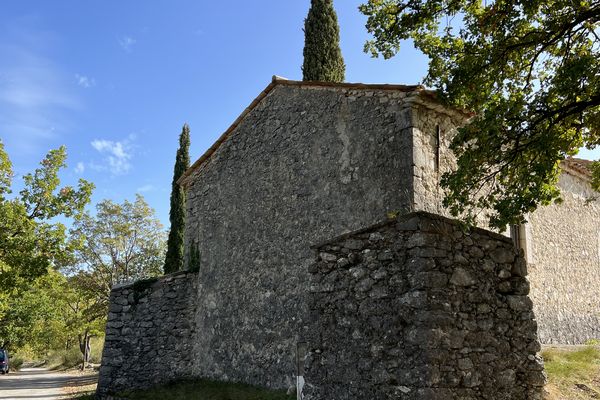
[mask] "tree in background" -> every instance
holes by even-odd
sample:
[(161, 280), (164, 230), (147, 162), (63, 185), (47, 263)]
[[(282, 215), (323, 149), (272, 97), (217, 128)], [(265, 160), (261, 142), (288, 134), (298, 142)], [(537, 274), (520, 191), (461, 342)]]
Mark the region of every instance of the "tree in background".
[(31, 285), (14, 296), (10, 296), (7, 301), (8, 306), (0, 327), (0, 338), (11, 344), (11, 348), (25, 351), (30, 357), (43, 358), (52, 350), (69, 351), (77, 342), (81, 354), (82, 368), (85, 368), (90, 358), (90, 341), (93, 336), (103, 336), (107, 313), (105, 297), (99, 296), (94, 287), (89, 285), (91, 280), (86, 271), (80, 271), (71, 276), (66, 276), (50, 268), (48, 273), (37, 278)]
[(68, 341), (68, 333), (62, 313), (66, 305), (60, 300), (65, 288), (66, 278), (51, 268), (47, 273), (39, 277), (26, 288), (6, 299), (6, 309), (0, 324), (0, 342), (10, 343), (11, 349), (19, 349), (26, 345), (35, 354), (43, 354), (50, 348), (63, 348)]
[(94, 337), (103, 335), (108, 309), (111, 286), (117, 284), (160, 275), (165, 251), (165, 235), (154, 213), (141, 196), (137, 196), (135, 202), (124, 201), (121, 205), (106, 199), (97, 204), (94, 217), (89, 213), (81, 214), (72, 226), (68, 247), (72, 254), (67, 264), (59, 271), (52, 267), (18, 291), (5, 298), (5, 311), (0, 321), (0, 342), (10, 342), (13, 350), (26, 349), (31, 356), (44, 358), (50, 350), (69, 350), (78, 347), (81, 354), (79, 358), (84, 369), (90, 358), (90, 341)]
[(68, 333), (69, 345), (75, 336), (77, 339), (78, 347), (81, 353), (82, 359), (81, 369), (84, 370), (89, 362), (91, 354), (91, 347), (90, 342), (92, 337), (103, 336), (107, 314), (107, 304), (104, 296), (95, 290), (97, 286), (94, 283), (93, 275), (87, 271), (80, 271), (72, 276), (66, 277), (62, 292), (56, 296), (64, 305), (62, 308), (62, 320), (64, 321), (65, 329)]
[[(595, 148), (600, 142), (600, 5), (597, 1), (543, 0), (472, 1), (460, 0), (442, 2), (435, 0), (370, 0), (359, 8), (368, 17), (367, 28), (375, 37), (366, 46), (367, 51), (389, 58), (398, 52), (401, 39), (409, 39), (431, 59), (425, 83), (438, 89), (440, 99), (448, 104), (474, 113), (474, 117), (454, 138), (451, 147), (458, 159), (457, 170), (442, 177), (442, 184), (448, 191), (444, 203), (455, 216), (463, 215), (471, 222), (483, 209), (493, 227), (502, 228), (507, 224), (524, 222), (524, 215), (543, 205), (559, 200), (560, 193), (556, 185), (560, 171), (559, 162), (568, 156), (575, 155), (580, 147)], [(595, 187), (600, 186), (600, 166), (595, 163)]]
[(41, 163), (41, 167), (23, 177), (24, 187), (16, 197), (9, 199), (4, 196), (11, 193), (12, 165), (0, 141), (0, 290), (30, 281), (47, 272), (48, 267), (61, 265), (68, 255), (66, 244), (66, 232), (64, 224), (51, 222), (53, 218), (60, 216), (70, 218), (81, 214), (90, 199), (94, 185), (80, 178), (77, 189), (67, 186), (59, 189), (60, 181), (57, 173), (66, 166), (66, 151), (64, 147), (50, 151)]
[(121, 205), (109, 200), (103, 200), (96, 205), (96, 216), (86, 213), (75, 222), (70, 232), (76, 259), (75, 270), (69, 274), (85, 271), (80, 277), (80, 284), (97, 297), (106, 311), (111, 288), (114, 284), (129, 282), (161, 274), (165, 251), (165, 237), (162, 226), (155, 216), (154, 211), (145, 201), (141, 195), (137, 195), (135, 202), (124, 201)]
[(189, 125), (184, 124), (179, 139), (179, 147), (177, 151), (172, 184), (172, 190), (170, 198), (170, 228), (167, 245), (167, 251), (164, 266), (164, 273), (170, 273), (179, 271), (184, 269), (184, 238), (185, 216), (185, 193), (178, 183), (178, 180), (189, 167), (190, 163), (189, 155), (190, 137)]
[[(66, 166), (66, 151), (64, 147), (50, 151), (41, 162), (41, 167), (23, 177), (24, 187), (17, 195), (10, 197), (13, 174), (12, 165), (2, 143), (0, 141), (0, 325), (4, 324), (5, 314), (9, 306), (9, 299), (17, 296), (20, 291), (25, 290), (38, 278), (70, 262), (71, 250), (67, 244), (66, 229), (62, 223), (54, 222), (55, 217), (76, 217), (82, 213), (85, 205), (89, 202), (94, 185), (80, 178), (77, 188), (67, 186), (60, 188), (59, 171)], [(0, 336), (0, 342), (7, 339)]]
[(311, 5), (306, 19), (304, 28), (305, 38), (305, 44), (303, 53), (304, 59), (302, 68), (304, 81), (344, 82), (345, 78), (345, 66), (339, 44), (339, 28), (336, 13), (333, 6), (333, 0), (311, 0)]

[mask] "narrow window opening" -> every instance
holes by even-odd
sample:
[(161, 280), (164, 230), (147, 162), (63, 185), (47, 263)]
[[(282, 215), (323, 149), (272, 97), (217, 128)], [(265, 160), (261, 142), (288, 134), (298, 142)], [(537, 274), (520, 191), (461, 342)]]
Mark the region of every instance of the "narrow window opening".
[(436, 124), (435, 141), (435, 165), (434, 167), (436, 172), (439, 172), (440, 160), (440, 141), (441, 133), (440, 126)]
[(521, 232), (520, 225), (510, 225), (510, 236), (513, 241), (514, 245), (517, 249), (521, 249)]
[(531, 248), (532, 244), (531, 240), (530, 233), (528, 233), (528, 224), (522, 224), (518, 225), (510, 225), (510, 236), (516, 248), (523, 251), (523, 255), (525, 259), (528, 263), (531, 263), (532, 250)]

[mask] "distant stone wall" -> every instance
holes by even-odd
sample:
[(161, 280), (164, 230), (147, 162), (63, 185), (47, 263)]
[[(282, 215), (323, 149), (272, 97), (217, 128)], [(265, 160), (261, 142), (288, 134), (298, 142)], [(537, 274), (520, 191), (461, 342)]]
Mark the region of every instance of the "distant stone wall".
[(544, 343), (579, 344), (591, 339), (600, 339), (600, 205), (599, 196), (584, 179), (563, 172), (558, 182), (562, 192), (563, 203), (540, 208), (529, 217), (529, 222), (525, 228), (525, 244), (530, 265), (531, 295), (534, 302), (534, 309), (538, 318), (540, 340)]
[(305, 400), (393, 399), (419, 400), (436, 399), (459, 399), (530, 400), (541, 399), (544, 378), (541, 358), (536, 355), (540, 348), (536, 335), (536, 324), (532, 310), (524, 260), (516, 254), (510, 239), (479, 229), (464, 234), (459, 225), (445, 218), (424, 213), (416, 213), (392, 222), (381, 224), (334, 240), (318, 247), (319, 261), (311, 265), (310, 312), (308, 346), (310, 350), (306, 367)]
[(197, 273), (180, 272), (163, 277), (156, 281), (142, 282), (116, 287), (111, 291), (109, 311), (98, 388), (99, 399), (124, 390), (148, 388), (175, 379), (191, 376), (193, 358), (191, 341), (195, 333), (193, 315), (195, 314), (197, 291)]

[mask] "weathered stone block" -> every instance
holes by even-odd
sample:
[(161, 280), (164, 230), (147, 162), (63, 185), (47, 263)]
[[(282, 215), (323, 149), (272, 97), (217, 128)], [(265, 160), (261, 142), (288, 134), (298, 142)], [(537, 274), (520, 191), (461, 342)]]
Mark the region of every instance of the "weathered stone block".
[[(307, 387), (306, 400), (367, 398), (372, 399), (412, 399), (530, 400), (540, 394), (543, 380), (535, 354), (539, 349), (531, 302), (527, 296), (515, 293), (515, 288), (528, 285), (523, 277), (511, 273), (514, 266), (506, 261), (512, 256), (514, 265), (523, 261), (512, 252), (504, 252), (511, 242), (479, 229), (467, 237), (459, 233), (460, 226), (449, 220), (417, 212), (418, 225), (428, 231), (393, 229), (378, 224), (360, 235), (379, 233), (384, 237), (378, 242), (394, 247), (392, 262), (376, 259), (370, 252), (347, 272), (353, 277), (323, 296), (312, 299), (310, 308), (315, 311), (308, 330), (310, 352), (306, 375)], [(433, 228), (451, 238), (447, 252), (453, 263), (447, 266), (430, 258), (439, 245), (432, 239), (435, 235)], [(369, 296), (352, 296), (344, 299), (350, 307), (337, 308), (337, 292), (368, 292)], [(327, 246), (341, 246), (335, 254), (344, 254), (344, 244), (353, 240), (351, 235), (342, 241), (333, 239)], [(312, 269), (311, 281), (319, 282), (326, 277), (320, 269)], [(362, 372), (349, 380), (343, 373), (345, 366)], [(457, 263), (464, 249), (473, 261)], [(497, 294), (506, 282), (508, 295)], [(408, 259), (400, 258), (406, 250), (412, 255)], [(390, 279), (371, 279), (390, 275)], [(378, 247), (377, 252), (385, 251), (385, 247)], [(496, 265), (503, 266), (497, 272)]]
[(471, 273), (466, 270), (462, 268), (456, 268), (453, 273), (450, 279), (450, 283), (457, 286), (470, 286), (475, 284), (476, 282)]
[[(144, 389), (157, 384), (164, 383), (174, 378), (189, 376), (189, 367), (183, 361), (188, 359), (193, 339), (188, 330), (176, 329), (176, 321), (192, 330), (195, 328), (191, 317), (196, 308), (195, 299), (197, 288), (197, 273), (184, 273), (167, 276), (147, 290), (148, 298), (146, 305), (132, 305), (135, 295), (132, 291), (132, 285), (118, 287), (112, 291), (109, 319), (106, 328), (106, 338), (102, 358), (98, 388), (98, 397), (104, 399), (110, 399), (112, 394), (131, 389)], [(155, 296), (158, 291), (163, 295)]]

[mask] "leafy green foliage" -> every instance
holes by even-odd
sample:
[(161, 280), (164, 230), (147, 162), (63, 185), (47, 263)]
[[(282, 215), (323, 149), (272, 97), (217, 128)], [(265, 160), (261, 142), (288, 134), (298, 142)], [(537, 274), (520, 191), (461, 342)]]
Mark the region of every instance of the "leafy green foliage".
[(61, 301), (63, 291), (66, 287), (66, 279), (59, 273), (51, 269), (46, 274), (40, 277), (27, 289), (20, 293), (7, 298), (7, 309), (0, 325), (0, 337), (5, 341), (10, 343), (11, 348), (18, 349), (28, 344), (31, 353), (39, 355), (44, 353), (46, 349), (56, 347), (64, 347), (67, 338), (66, 325), (62, 315), (66, 304)]
[[(470, 111), (475, 117), (455, 136), (451, 147), (458, 159), (457, 170), (442, 177), (442, 185), (448, 189), (445, 204), (455, 216), (462, 215), (471, 223), (478, 213), (485, 212), (492, 226), (502, 228), (509, 223), (522, 223), (524, 215), (559, 198), (560, 193), (556, 186), (560, 160), (575, 154), (582, 145), (592, 149), (600, 143), (600, 3), (592, 1), (507, 0), (486, 2), (462, 0), (441, 2), (437, 0), (370, 0), (359, 8), (368, 18), (367, 29), (375, 37), (366, 44), (365, 50), (389, 58), (399, 51), (401, 40), (409, 39), (430, 58), (429, 70), (425, 83), (438, 89), (440, 99), (450, 105)], [(596, 166), (595, 183), (600, 183), (600, 167)]]
[[(65, 348), (59, 348), (49, 351), (44, 359), (44, 367), (45, 367), (51, 370), (59, 370), (72, 368), (81, 364), (82, 360), (82, 355), (79, 348), (74, 346), (67, 349)], [(101, 359), (104, 342), (104, 337), (94, 337), (92, 340), (92, 349), (89, 361), (97, 364), (101, 363)]]
[(77, 189), (67, 186), (59, 189), (60, 180), (58, 176), (59, 171), (66, 166), (66, 151), (64, 147), (49, 152), (35, 172), (24, 176), (25, 187), (20, 191), (20, 195), (11, 199), (3, 197), (11, 193), (12, 173), (12, 166), (1, 142), (0, 144), (0, 290), (28, 282), (45, 273), (50, 266), (59, 266), (68, 261), (68, 249), (66, 245), (66, 234), (64, 225), (60, 223), (52, 223), (51, 219), (58, 216), (71, 217), (79, 215), (90, 199), (94, 185), (84, 180), (80, 180)]
[(24, 362), (24, 359), (18, 355), (16, 356), (12, 355), (10, 361), (10, 367), (12, 371), (16, 371), (20, 370)]
[[(13, 195), (11, 190), (13, 174), (12, 165), (2, 143), (0, 141), (0, 325), (4, 324), (6, 311), (10, 309), (12, 313), (24, 311), (9, 307), (10, 302), (17, 297), (19, 292), (26, 289), (39, 277), (71, 261), (71, 250), (67, 242), (65, 225), (54, 221), (55, 217), (78, 217), (90, 199), (94, 184), (80, 179), (77, 188), (67, 186), (60, 188), (59, 171), (66, 166), (66, 151), (64, 147), (50, 151), (42, 161), (40, 167), (33, 172), (24, 176), (24, 187), (18, 195)], [(0, 341), (9, 339), (0, 335)]]
[(81, 285), (86, 287), (89, 292), (94, 293), (101, 299), (105, 308), (107, 304), (111, 288), (114, 284), (129, 282), (161, 274), (165, 249), (165, 237), (162, 226), (155, 216), (154, 211), (145, 201), (141, 195), (137, 195), (135, 202), (124, 201), (121, 205), (108, 199), (97, 203), (95, 216), (86, 213), (76, 221), (71, 231), (72, 245), (75, 249), (76, 261), (76, 270), (86, 272), (80, 275), (82, 281)]
[(345, 66), (339, 44), (339, 28), (336, 14), (333, 5), (333, 0), (311, 0), (311, 5), (305, 23), (304, 30), (305, 36), (304, 59), (302, 68), (304, 81), (312, 81), (343, 82), (345, 78)]
[(70, 355), (65, 362), (71, 364), (75, 361), (73, 354), (79, 354), (79, 362), (90, 355), (91, 339), (103, 336), (107, 313), (110, 290), (113, 284), (160, 275), (165, 247), (164, 233), (152, 210), (140, 195), (134, 203), (126, 201), (120, 204), (105, 200), (97, 204), (94, 217), (89, 213), (80, 214), (72, 226), (68, 246), (70, 256), (62, 270), (65, 274), (48, 267), (45, 273), (31, 281), (27, 287), (6, 297), (5, 312), (0, 324), (0, 341), (10, 341), (12, 349), (21, 349), (32, 355), (42, 356), (49, 350), (54, 349)]
[(185, 193), (178, 183), (179, 179), (189, 167), (190, 163), (189, 153), (190, 139), (190, 133), (188, 124), (184, 124), (182, 131), (179, 138), (179, 147), (176, 154), (176, 162), (175, 162), (170, 201), (170, 221), (171, 227), (169, 233), (167, 245), (167, 250), (164, 267), (164, 273), (170, 273), (179, 271), (184, 269), (184, 239), (185, 217)]
[(8, 307), (0, 326), (0, 337), (9, 342), (11, 348), (36, 359), (45, 358), (48, 351), (54, 349), (53, 353), (65, 355), (60, 361), (51, 361), (58, 365), (73, 366), (82, 361), (82, 355), (76, 345), (83, 336), (103, 336), (107, 308), (102, 307), (101, 300), (81, 285), (80, 274), (68, 277), (50, 268), (47, 274), (40, 276), (26, 289), (8, 298)]

